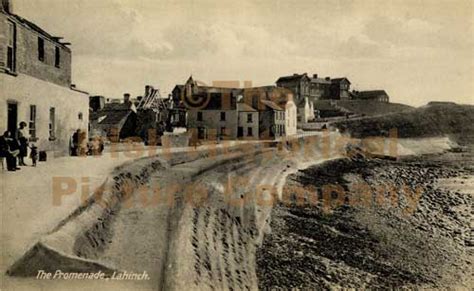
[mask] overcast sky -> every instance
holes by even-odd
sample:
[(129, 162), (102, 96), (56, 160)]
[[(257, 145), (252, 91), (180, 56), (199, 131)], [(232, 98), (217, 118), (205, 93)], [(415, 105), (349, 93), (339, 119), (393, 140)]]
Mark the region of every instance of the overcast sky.
[(473, 0), (339, 0), (255, 1), (124, 0), (13, 0), (15, 13), (32, 21), (52, 34), (65, 37), (64, 41), (72, 42), (73, 58), (73, 81), (80, 88), (94, 94), (117, 98), (127, 91), (134, 96), (143, 94), (145, 84), (151, 84), (167, 95), (176, 83), (184, 83), (191, 73), (194, 78), (209, 84), (214, 80), (251, 80), (254, 85), (273, 84), (279, 76), (305, 72), (334, 77), (348, 77), (356, 90), (385, 89), (394, 101), (418, 106), (433, 100), (443, 100), (474, 104), (474, 58)]

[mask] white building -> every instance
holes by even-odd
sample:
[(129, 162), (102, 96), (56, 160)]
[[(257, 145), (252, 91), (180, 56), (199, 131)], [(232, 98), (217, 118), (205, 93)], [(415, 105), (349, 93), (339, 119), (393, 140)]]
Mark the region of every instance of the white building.
[(88, 132), (89, 102), (87, 93), (76, 89), (71, 80), (71, 51), (67, 44), (60, 41), (60, 37), (53, 36), (27, 20), (12, 13), (10, 0), (3, 0), (0, 6), (0, 134), (7, 130), (15, 132), (20, 122), (25, 121), (28, 125), (30, 141), (35, 143), (39, 150), (53, 151), (57, 154), (63, 155), (68, 153), (71, 135), (78, 129)]

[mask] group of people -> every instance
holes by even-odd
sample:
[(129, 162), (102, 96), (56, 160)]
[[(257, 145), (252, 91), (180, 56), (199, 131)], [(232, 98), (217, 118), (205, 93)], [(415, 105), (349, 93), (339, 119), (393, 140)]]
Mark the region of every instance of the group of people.
[(29, 143), (28, 132), (26, 126), (28, 125), (23, 121), (19, 123), (19, 128), (13, 133), (9, 131), (5, 131), (3, 135), (0, 138), (0, 157), (5, 158), (7, 166), (7, 171), (16, 171), (22, 169), (18, 166), (26, 166), (25, 159), (28, 153), (28, 147), (31, 147), (30, 156), (33, 162), (32, 165), (36, 167), (37, 152), (37, 148), (33, 145), (29, 146), (28, 141)]
[(72, 136), (70, 142), (70, 152), (71, 156), (99, 155), (103, 152), (104, 148), (104, 143), (102, 138), (96, 136), (87, 142), (87, 136), (86, 132), (82, 131), (81, 129), (77, 129)]

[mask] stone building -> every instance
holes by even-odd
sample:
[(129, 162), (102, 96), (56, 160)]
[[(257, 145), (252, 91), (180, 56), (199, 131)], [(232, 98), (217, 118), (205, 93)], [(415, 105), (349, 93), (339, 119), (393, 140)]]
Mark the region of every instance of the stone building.
[[(282, 87), (288, 89), (292, 92), (294, 96), (294, 100), (297, 107), (298, 121), (299, 122), (305, 123), (314, 119), (314, 107), (313, 103), (317, 96), (317, 91), (311, 91), (311, 79), (306, 72), (302, 74), (295, 74), (288, 76), (281, 77), (276, 81), (277, 87)], [(316, 95), (310, 95), (312, 92)]]
[(259, 121), (260, 125), (260, 130), (259, 134), (261, 139), (271, 139), (278, 138), (286, 136), (285, 125), (285, 109), (279, 106), (274, 102), (270, 100), (260, 100), (260, 117)]
[(13, 13), (10, 0), (2, 0), (0, 8), (0, 134), (7, 130), (15, 132), (20, 121), (25, 121), (28, 125), (31, 142), (35, 142), (40, 150), (53, 151), (59, 155), (68, 153), (71, 135), (79, 128), (87, 133), (89, 116), (88, 93), (77, 89), (71, 80), (71, 61), (72, 53), (68, 43), (62, 42), (60, 37), (53, 36), (33, 23)]
[(237, 138), (240, 139), (259, 139), (259, 112), (258, 110), (243, 102), (237, 102), (238, 119)]
[(310, 78), (310, 99), (313, 103), (319, 100), (328, 99), (330, 95), (331, 80), (330, 77), (320, 78), (317, 74), (313, 74), (312, 78)]
[[(94, 111), (95, 107), (90, 114), (90, 135), (93, 137), (99, 137), (106, 138), (114, 143), (127, 138), (138, 136), (137, 131), (137, 111), (135, 105), (130, 99), (130, 94), (125, 93), (122, 101), (119, 99), (113, 99), (106, 103), (100, 108)], [(100, 102), (101, 96), (94, 96), (90, 98), (94, 105), (95, 104)]]
[(237, 138), (238, 117), (237, 104), (237, 98), (241, 91), (241, 89), (204, 86), (201, 86), (191, 77), (187, 80), (185, 85), (177, 85), (173, 91), (173, 103), (182, 108), (186, 111), (186, 126), (188, 130), (196, 132), (199, 139), (233, 139)]
[(347, 78), (343, 77), (344, 78), (337, 78), (331, 79), (330, 92), (329, 99), (336, 100), (349, 100), (350, 98), (350, 87), (351, 83)]
[(389, 103), (389, 96), (386, 92), (385, 90), (371, 90), (369, 91), (352, 91), (351, 93), (353, 101), (354, 100), (369, 100), (383, 102)]
[(250, 88), (230, 88), (203, 86), (198, 84), (190, 77), (184, 85), (177, 85), (173, 90), (173, 103), (176, 107), (185, 108), (186, 114), (186, 125), (188, 130), (196, 132), (197, 138), (202, 139), (244, 139), (277, 138), (288, 134), (296, 134), (296, 106), (293, 100), (293, 94), (286, 89), (273, 86)]
[(129, 93), (124, 94), (123, 100), (115, 99), (110, 99), (106, 102), (104, 96), (91, 96), (89, 102), (91, 111), (90, 116), (90, 128), (91, 136), (96, 136), (105, 137), (114, 142), (118, 142), (125, 139), (130, 138), (143, 141), (147, 144), (155, 144), (159, 143), (159, 138), (164, 133), (169, 116), (169, 99), (161, 97), (159, 90), (154, 88), (153, 86), (147, 85), (143, 96), (139, 96), (136, 98), (131, 98)]
[(260, 130), (259, 132), (260, 138), (274, 138), (284, 136), (291, 136), (297, 134), (297, 119), (298, 115), (296, 103), (294, 101), (294, 95), (289, 89), (273, 86), (261, 86), (263, 87), (244, 88), (244, 102), (249, 104), (258, 109), (260, 117)]

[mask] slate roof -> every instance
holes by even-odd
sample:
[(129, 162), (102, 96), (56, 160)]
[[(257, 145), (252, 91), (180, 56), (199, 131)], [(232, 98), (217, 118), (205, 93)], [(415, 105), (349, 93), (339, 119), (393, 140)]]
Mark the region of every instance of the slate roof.
[(356, 98), (361, 99), (373, 99), (382, 96), (388, 96), (388, 95), (385, 90), (370, 90), (368, 91), (361, 91), (357, 92), (356, 97)]
[(269, 100), (260, 100), (261, 103), (274, 110), (282, 111), (285, 110), (280, 107), (275, 103)]
[(330, 84), (332, 83), (330, 79), (328, 80), (327, 80), (324, 78), (311, 78), (311, 82), (313, 83), (326, 84)]
[(90, 120), (98, 120), (103, 118), (98, 124), (103, 126), (107, 126), (109, 127), (114, 126), (118, 128), (122, 128), (121, 127), (131, 113), (135, 113), (132, 109), (130, 104), (120, 103), (106, 103), (103, 109), (97, 112), (91, 113)]
[(277, 83), (289, 81), (296, 80), (298, 80), (304, 77), (308, 78), (307, 73), (302, 73), (304, 74), (295, 74), (288, 76), (283, 76), (279, 78), (276, 82)]
[(334, 83), (339, 83), (343, 81), (344, 80), (346, 80), (350, 85), (351, 83), (347, 78), (343, 77), (341, 78), (337, 78), (331, 79), (331, 82)]
[(257, 112), (257, 110), (249, 105), (245, 103), (237, 103), (237, 107), (238, 111), (247, 112)]

